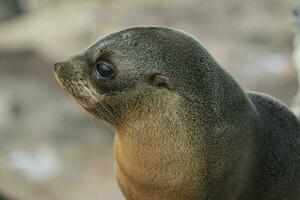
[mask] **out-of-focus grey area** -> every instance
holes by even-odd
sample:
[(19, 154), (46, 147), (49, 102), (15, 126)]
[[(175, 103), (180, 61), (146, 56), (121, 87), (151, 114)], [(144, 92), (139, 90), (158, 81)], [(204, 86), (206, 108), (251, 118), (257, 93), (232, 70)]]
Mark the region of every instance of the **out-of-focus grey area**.
[(292, 104), (292, 108), (296, 115), (300, 118), (300, 0), (297, 0), (293, 12), (293, 17), (295, 29), (294, 46), (293, 57), (294, 65), (298, 73), (298, 83), (299, 85), (297, 94), (294, 99)]
[(109, 125), (96, 122), (81, 109), (63, 92), (54, 79), (52, 68), (53, 63), (79, 52), (99, 37), (124, 28), (141, 25), (163, 25), (183, 30), (197, 37), (223, 67), (247, 90), (254, 90), (270, 94), (290, 105), (297, 90), (297, 74), (292, 62), (294, 31), (292, 11), (296, 3), (292, 0), (267, 0), (261, 1), (243, 0), (187, 0), (183, 1), (177, 0), (170, 1), (148, 0), (144, 1), (132, 0), (123, 1), (111, 0), (64, 0), (0, 0), (0, 160), (0, 192), (14, 200), (64, 200), (105, 199), (116, 200), (123, 199), (113, 175), (113, 155), (112, 150), (113, 130)]

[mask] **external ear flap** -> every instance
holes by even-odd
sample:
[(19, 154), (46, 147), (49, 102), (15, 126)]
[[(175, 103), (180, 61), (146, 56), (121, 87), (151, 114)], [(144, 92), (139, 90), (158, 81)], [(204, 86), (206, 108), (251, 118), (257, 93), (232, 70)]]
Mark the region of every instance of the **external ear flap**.
[(155, 86), (159, 87), (163, 87), (169, 89), (169, 90), (173, 90), (175, 89), (175, 85), (174, 84), (169, 78), (165, 76), (160, 74), (157, 74), (152, 77), (152, 82)]

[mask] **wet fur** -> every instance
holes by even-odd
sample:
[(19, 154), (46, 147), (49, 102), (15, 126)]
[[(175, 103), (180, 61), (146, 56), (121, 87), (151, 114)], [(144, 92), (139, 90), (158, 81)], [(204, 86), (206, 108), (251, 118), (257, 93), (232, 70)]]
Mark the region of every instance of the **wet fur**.
[[(299, 199), (299, 136), (300, 130), (299, 120), (280, 102), (263, 94), (244, 92), (238, 85), (215, 61), (197, 40), (186, 34), (176, 30), (160, 27), (137, 27), (111, 34), (98, 40), (80, 54), (64, 62), (61, 68), (56, 74), (57, 79), (70, 94), (88, 111), (99, 119), (111, 123), (117, 130), (114, 145), (116, 164), (115, 170), (118, 182), (126, 199), (158, 199), (173, 200), (194, 199), (217, 200), (294, 200)], [(95, 75), (93, 65), (100, 59), (106, 59), (118, 68), (118, 75), (116, 79), (108, 82), (99, 80)], [(154, 86), (150, 77), (155, 73), (160, 73), (172, 80), (175, 90)]]

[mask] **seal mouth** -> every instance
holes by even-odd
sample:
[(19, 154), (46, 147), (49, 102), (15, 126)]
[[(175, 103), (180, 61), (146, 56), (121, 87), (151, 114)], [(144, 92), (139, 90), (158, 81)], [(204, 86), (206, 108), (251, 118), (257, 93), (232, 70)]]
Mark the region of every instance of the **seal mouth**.
[(102, 102), (104, 98), (105, 94), (101, 95), (100, 95), (90, 87), (89, 86), (88, 82), (84, 81), (83, 79), (77, 78), (70, 79), (68, 78), (61, 77), (57, 71), (54, 71), (54, 74), (57, 81), (62, 88), (73, 98), (82, 106), (86, 109), (90, 109), (95, 107), (97, 103)]

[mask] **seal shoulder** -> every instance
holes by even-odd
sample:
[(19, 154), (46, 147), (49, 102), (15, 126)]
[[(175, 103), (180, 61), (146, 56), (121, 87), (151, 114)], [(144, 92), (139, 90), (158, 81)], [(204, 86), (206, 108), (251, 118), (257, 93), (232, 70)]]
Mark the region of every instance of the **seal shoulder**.
[(246, 92), (247, 95), (253, 103), (255, 107), (259, 112), (260, 116), (268, 115), (267, 119), (266, 117), (265, 119), (284, 122), (288, 125), (298, 127), (298, 132), (299, 130), (299, 121), (296, 117), (289, 109), (286, 105), (277, 99), (269, 95), (257, 92), (247, 91), (249, 92)]
[(280, 196), (283, 199), (297, 199), (295, 196), (300, 187), (299, 183), (300, 181), (300, 174), (298, 166), (299, 147), (297, 147), (300, 141), (300, 125), (299, 121), (293, 113), (289, 111), (288, 107), (278, 100), (268, 95), (255, 92), (248, 92), (246, 93), (252, 102), (259, 115), (260, 124), (258, 126), (258, 130), (256, 133), (256, 156), (258, 160), (256, 170), (257, 168), (255, 181), (259, 182), (260, 188), (256, 188), (259, 192), (261, 199), (278, 199)]

